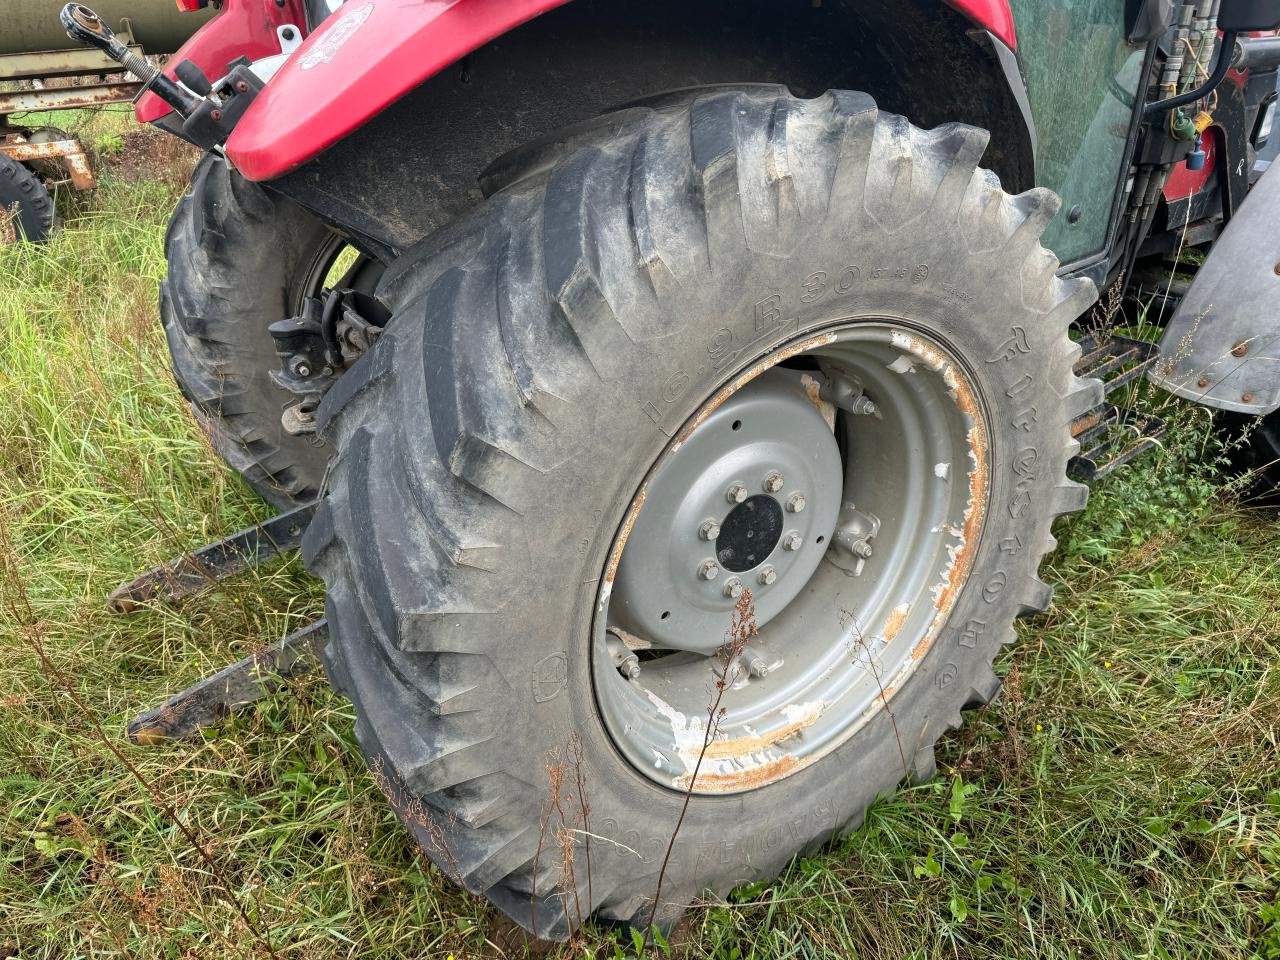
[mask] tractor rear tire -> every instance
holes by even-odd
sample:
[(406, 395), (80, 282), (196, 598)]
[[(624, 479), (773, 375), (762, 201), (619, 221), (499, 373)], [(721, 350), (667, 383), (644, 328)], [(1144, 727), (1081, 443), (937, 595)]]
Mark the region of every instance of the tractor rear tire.
[(28, 242), (41, 242), (47, 240), (59, 224), (53, 199), (39, 178), (29, 168), (0, 152), (0, 225), (0, 243), (7, 237)]
[[(778, 89), (706, 93), (678, 103), (630, 109), (489, 198), (439, 236), (425, 240), (389, 268), (378, 294), (394, 313), (380, 340), (326, 396), (317, 418), (336, 454), (325, 495), (303, 541), (306, 564), (327, 583), (328, 675), (356, 704), (356, 735), (376, 781), (423, 849), (445, 873), (539, 936), (562, 938), (590, 916), (645, 927), (666, 865), (656, 923), (669, 927), (693, 899), (776, 874), (793, 856), (859, 824), (869, 804), (905, 779), (932, 776), (934, 741), (1000, 688), (991, 664), (1019, 616), (1046, 609), (1052, 590), (1036, 576), (1055, 517), (1084, 507), (1087, 489), (1066, 479), (1072, 419), (1101, 400), (1098, 383), (1075, 378), (1068, 326), (1097, 296), (1089, 281), (1058, 279), (1056, 260), (1037, 242), (1058, 204), (1044, 189), (1009, 197), (979, 164), (988, 135), (957, 123), (923, 132), (858, 93), (834, 92), (806, 101)], [(654, 779), (667, 754), (636, 763), (603, 706), (603, 684), (643, 683), (655, 660), (597, 669), (601, 611), (616, 600), (648, 484), (737, 391), (819, 375), (804, 350), (888, 325), (866, 377), (881, 387), (880, 412), (894, 424), (887, 399), (932, 378), (950, 388), (967, 454), (883, 484), (969, 499), (963, 524), (924, 530), (929, 552), (956, 537), (942, 583), (899, 598), (883, 628), (867, 624), (887, 651), (914, 617), (929, 630), (909, 650), (900, 684), (834, 722), (849, 725), (840, 739), (797, 760), (822, 703), (786, 703), (795, 726), (741, 743), (712, 739), (702, 781), (681, 739), (702, 737), (697, 712), (676, 713), (656, 695), (632, 717), (638, 725), (664, 718), (690, 772), (680, 781)], [(690, 589), (730, 587), (710, 562), (680, 571)], [(823, 629), (853, 630), (835, 597), (817, 610)], [(870, 583), (881, 546), (862, 581), (822, 560), (824, 582)], [(817, 493), (807, 510), (788, 486), (787, 518), (817, 515)], [(783, 478), (749, 473), (757, 494), (782, 488)], [(897, 520), (887, 513), (879, 535), (886, 558)], [(861, 475), (887, 470), (868, 447)]]
[(193, 173), (190, 191), (180, 202), (169, 224), (165, 247), (169, 273), (160, 288), (160, 313), (170, 351), (174, 378), (215, 450), (266, 500), (284, 510), (316, 499), (328, 459), (329, 448), (314, 435), (292, 435), (283, 428), (281, 413), (298, 399), (275, 385), (269, 374), (280, 366), (268, 325), (295, 314), (303, 297), (316, 293), (317, 275), (342, 244), (326, 226), (298, 205), (240, 177), (224, 160), (212, 154), (205, 157)]

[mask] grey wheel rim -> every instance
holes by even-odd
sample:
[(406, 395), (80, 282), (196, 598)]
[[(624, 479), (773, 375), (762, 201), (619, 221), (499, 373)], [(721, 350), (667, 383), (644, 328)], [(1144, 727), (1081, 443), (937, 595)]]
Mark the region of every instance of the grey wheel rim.
[[(989, 429), (969, 372), (950, 347), (899, 320), (850, 320), (772, 352), (718, 390), (667, 445), (636, 492), (617, 534), (597, 597), (591, 652), (597, 707), (613, 742), (639, 772), (663, 786), (700, 793), (731, 793), (756, 788), (797, 772), (836, 748), (890, 703), (938, 637), (973, 562), (987, 510)], [(725, 663), (725, 637), (744, 590), (749, 592), (758, 633), (731, 663)], [(718, 672), (728, 679), (710, 739), (708, 713)], [(900, 743), (906, 768), (914, 747)]]

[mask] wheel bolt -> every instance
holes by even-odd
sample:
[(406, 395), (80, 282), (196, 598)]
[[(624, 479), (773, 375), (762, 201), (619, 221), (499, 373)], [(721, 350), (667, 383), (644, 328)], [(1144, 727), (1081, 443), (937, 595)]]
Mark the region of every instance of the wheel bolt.
[(783, 545), (785, 550), (792, 551), (798, 550), (803, 544), (803, 539), (798, 532), (792, 531), (787, 533), (783, 540)]
[(718, 576), (719, 570), (718, 564), (713, 560), (707, 560), (702, 563), (698, 569), (698, 573), (699, 577), (705, 580), (714, 580)]
[(805, 497), (802, 493), (796, 492), (791, 495), (786, 504), (787, 510), (794, 513), (798, 513), (803, 511), (806, 505)]
[(867, 541), (859, 539), (853, 543), (852, 550), (856, 555), (862, 558), (868, 558), (872, 555), (873, 551), (872, 547)]
[(634, 680), (639, 677), (641, 670), (637, 655), (633, 652), (629, 652), (618, 667), (619, 672), (625, 677), (630, 680)]
[(752, 651), (748, 651), (745, 658), (747, 662), (747, 667), (751, 675), (761, 679), (766, 677), (769, 671), (767, 663), (757, 654)]
[(783, 489), (784, 483), (784, 478), (780, 473), (774, 472), (768, 475), (763, 482), (764, 490), (769, 493), (778, 493)]
[(703, 522), (699, 529), (699, 535), (703, 540), (712, 541), (718, 537), (720, 530), (720, 526), (716, 520), (712, 519), (708, 519)]
[(726, 581), (723, 588), (723, 592), (726, 597), (736, 600), (741, 594), (743, 589), (742, 581), (737, 577), (733, 577)]
[(747, 489), (744, 483), (736, 482), (731, 483), (726, 492), (726, 500), (731, 503), (741, 503), (747, 498)]
[(758, 578), (759, 583), (766, 586), (774, 583), (777, 578), (776, 570), (771, 566), (767, 566), (760, 571)]

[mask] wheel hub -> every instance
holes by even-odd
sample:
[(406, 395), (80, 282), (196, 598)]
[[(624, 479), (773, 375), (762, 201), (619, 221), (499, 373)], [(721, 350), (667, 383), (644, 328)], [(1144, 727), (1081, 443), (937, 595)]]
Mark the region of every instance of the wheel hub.
[(775, 497), (758, 493), (732, 509), (726, 517), (715, 542), (717, 561), (722, 568), (733, 573), (742, 573), (761, 565), (773, 551), (782, 537), (783, 511)]
[(722, 645), (729, 614), (744, 586), (754, 593), (757, 625), (763, 626), (800, 592), (826, 552), (840, 507), (843, 462), (824, 405), (809, 398), (799, 372), (774, 368), (722, 403), (650, 478), (643, 507), (632, 530), (615, 579), (612, 604), (613, 624), (662, 648), (711, 654)]

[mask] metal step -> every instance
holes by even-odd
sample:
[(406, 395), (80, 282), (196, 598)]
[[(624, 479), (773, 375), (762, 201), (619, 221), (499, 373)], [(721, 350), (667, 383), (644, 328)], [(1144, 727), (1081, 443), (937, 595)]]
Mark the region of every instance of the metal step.
[[(1081, 452), (1069, 461), (1068, 472), (1078, 480), (1089, 482), (1103, 478), (1157, 445), (1167, 425), (1161, 418), (1117, 404), (1104, 402), (1076, 419), (1072, 426), (1072, 435), (1081, 443)], [(1107, 397), (1141, 377), (1159, 358), (1158, 344), (1117, 335), (1100, 335), (1092, 333), (1081, 339), (1082, 356), (1073, 369), (1076, 376), (1101, 379)]]
[(1141, 376), (1159, 357), (1158, 344), (1117, 335), (1100, 335), (1092, 332), (1079, 341), (1083, 353), (1073, 369), (1077, 376), (1103, 380), (1105, 393), (1109, 395)]
[[(1081, 452), (1069, 460), (1068, 471), (1075, 479), (1087, 482), (1101, 479), (1125, 464), (1158, 445), (1158, 440), (1168, 427), (1165, 421), (1157, 416), (1140, 413), (1130, 408), (1112, 404), (1104, 406), (1097, 411), (1079, 419), (1073, 427), (1073, 434), (1081, 443)], [(1084, 427), (1077, 433), (1075, 426)]]

